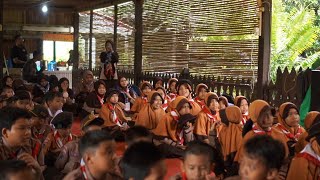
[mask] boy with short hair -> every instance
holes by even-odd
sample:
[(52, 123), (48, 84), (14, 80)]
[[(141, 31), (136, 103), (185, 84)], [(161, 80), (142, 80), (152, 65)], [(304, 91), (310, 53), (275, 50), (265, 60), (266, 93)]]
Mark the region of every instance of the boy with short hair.
[(32, 138), (31, 137), (31, 133), (30, 129), (31, 129), (29, 120), (31, 115), (26, 110), (14, 107), (7, 107), (0, 110), (0, 118), (1, 116), (0, 125), (1, 136), (0, 143), (0, 160), (20, 159), (23, 160), (22, 157), (29, 161), (30, 161), (30, 158), (36, 160), (40, 165), (44, 166), (43, 158), (43, 154), (40, 142)]
[(145, 180), (164, 179), (166, 172), (166, 167), (164, 157), (161, 152), (156, 146), (149, 142), (145, 142), (141, 141), (143, 142), (138, 142), (130, 146), (126, 151), (122, 159), (121, 166), (122, 173), (125, 180)]
[(116, 166), (115, 142), (109, 134), (102, 131), (97, 130), (95, 131), (91, 131), (87, 133), (80, 139), (79, 144), (79, 150), (82, 157), (80, 167), (73, 171), (68, 174), (64, 179), (65, 180), (100, 180), (109, 179), (116, 180), (121, 178), (114, 174)]
[(62, 93), (60, 92), (48, 92), (45, 96), (45, 102), (48, 108), (49, 118), (49, 122), (58, 114), (62, 112), (62, 108), (64, 103), (64, 99)]
[(284, 146), (280, 141), (276, 140), (269, 136), (265, 135), (262, 135), (253, 137), (247, 141), (244, 145), (244, 150), (243, 157), (240, 163), (240, 168), (239, 173), (240, 177), (232, 177), (228, 179), (237, 179), (258, 180), (263, 180), (267, 179), (270, 180), (274, 180), (278, 178), (279, 170), (285, 158), (285, 150)]
[(125, 132), (125, 138), (126, 146), (128, 147), (137, 142), (143, 141), (150, 142), (152, 141), (152, 136), (148, 129), (142, 126), (134, 126), (130, 128)]
[(52, 121), (53, 127), (54, 125), (54, 130), (48, 134), (48, 135), (43, 144), (44, 153), (46, 157), (46, 164), (50, 166), (53, 165), (60, 152), (61, 151), (63, 146), (74, 139), (73, 135), (71, 133), (71, 127), (73, 119), (73, 114), (70, 112), (62, 112), (56, 116), (55, 117)]
[[(79, 167), (80, 165), (81, 156), (79, 152), (79, 139), (67, 143), (65, 146), (64, 145), (55, 163), (55, 167), (59, 170), (62, 170), (61, 174), (66, 174)], [(102, 118), (96, 118), (94, 114), (89, 114), (83, 121), (81, 125), (81, 128), (84, 134), (91, 131), (97, 130), (101, 130), (104, 122)]]
[(25, 90), (20, 90), (16, 91), (14, 96), (10, 98), (11, 100), (11, 101), (9, 105), (10, 106), (19, 108), (29, 110), (29, 111), (33, 109), (34, 107), (34, 103), (32, 102), (30, 92), (29, 92)]
[(17, 180), (21, 179), (26, 180), (36, 180), (40, 179), (40, 175), (38, 171), (39, 171), (40, 166), (36, 164), (34, 160), (30, 160), (29, 158), (29, 162), (27, 162), (20, 160), (4, 160), (0, 161), (0, 179), (3, 180)]
[(8, 98), (12, 97), (13, 95), (14, 97), (14, 91), (12, 87), (6, 85), (6, 86), (3, 87), (1, 95), (4, 95)]
[(181, 166), (182, 173), (170, 178), (172, 180), (207, 180), (224, 179), (224, 170), (223, 161), (221, 156), (219, 152), (214, 148), (208, 144), (200, 141), (196, 141), (189, 143), (184, 154), (183, 159)]
[(47, 124), (46, 123), (46, 119), (48, 116), (48, 110), (42, 105), (35, 105), (33, 110), (30, 111), (31, 117), (32, 115), (31, 122), (32, 130), (31, 128), (32, 133), (32, 137), (39, 140), (42, 144), (43, 143), (47, 136), (52, 130), (52, 128)]

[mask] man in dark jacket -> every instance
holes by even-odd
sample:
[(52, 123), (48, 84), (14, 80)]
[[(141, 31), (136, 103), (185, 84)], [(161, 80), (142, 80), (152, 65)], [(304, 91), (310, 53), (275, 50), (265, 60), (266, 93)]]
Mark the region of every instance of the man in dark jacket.
[(22, 35), (18, 35), (16, 36), (15, 37), (15, 44), (13, 48), (11, 50), (11, 57), (13, 65), (13, 68), (23, 68), (24, 64), (25, 64), (28, 58), (27, 57), (27, 51), (23, 44), (24, 44), (24, 39), (20, 36)]

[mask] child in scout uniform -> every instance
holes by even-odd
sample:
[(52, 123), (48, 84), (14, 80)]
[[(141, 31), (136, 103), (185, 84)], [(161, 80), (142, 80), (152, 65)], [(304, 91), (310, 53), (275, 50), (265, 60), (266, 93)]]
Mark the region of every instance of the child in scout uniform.
[(148, 95), (151, 91), (153, 87), (152, 86), (149, 82), (145, 81), (144, 81), (140, 84), (141, 96), (141, 97), (136, 98), (134, 103), (132, 107), (131, 108), (131, 112), (135, 114), (139, 113), (139, 112), (147, 103), (147, 97)]
[[(73, 170), (79, 167), (80, 165), (81, 156), (79, 152), (79, 139), (69, 142), (65, 145), (63, 147), (55, 163), (55, 166), (58, 170), (62, 170), (62, 174), (66, 175), (67, 174)], [(103, 119), (99, 118), (92, 114), (89, 114), (83, 121), (81, 125), (81, 128), (84, 134), (90, 131), (97, 130), (101, 130), (104, 123)]]
[(168, 86), (167, 93), (169, 96), (172, 102), (177, 96), (177, 92), (176, 85), (178, 81), (178, 79), (174, 78), (172, 78), (168, 80)]
[(64, 145), (73, 140), (74, 140), (74, 136), (71, 133), (71, 127), (73, 119), (73, 116), (71, 112), (62, 112), (57, 115), (56, 115), (52, 121), (52, 125), (54, 126), (54, 130), (48, 134), (48, 135), (43, 144), (44, 153), (46, 157), (46, 164), (49, 165), (53, 166), (53, 165), (62, 149)]
[(205, 84), (201, 83), (197, 85), (195, 90), (196, 96), (195, 100), (194, 98), (195, 102), (197, 102), (201, 107), (202, 109), (205, 105), (204, 101), (205, 97), (206, 94), (209, 90), (208, 86)]
[(99, 130), (95, 130), (87, 133), (79, 140), (79, 151), (81, 155), (80, 167), (74, 170), (67, 175), (64, 179), (65, 180), (118, 180), (123, 179), (114, 173), (116, 172), (117, 158), (115, 150), (116, 148), (116, 144), (112, 137), (107, 133), (103, 131)]
[(0, 124), (1, 135), (0, 144), (0, 161), (5, 160), (20, 160), (24, 161), (35, 170), (35, 172), (41, 173), (42, 169), (44, 169), (39, 167), (44, 165), (43, 158), (43, 154), (40, 142), (32, 138), (31, 137), (31, 128), (29, 119), (31, 118), (29, 112), (26, 110), (14, 107), (7, 107), (0, 110), (0, 115), (1, 119)]
[(39, 140), (42, 144), (43, 143), (47, 136), (52, 130), (52, 129), (46, 122), (46, 120), (49, 115), (48, 110), (42, 105), (35, 105), (34, 109), (30, 111), (31, 117), (32, 115), (31, 122), (32, 130), (31, 128), (32, 133), (32, 137)]
[(107, 98), (106, 102), (102, 107), (99, 116), (100, 117), (104, 120), (104, 130), (108, 131), (116, 140), (122, 141), (124, 140), (124, 136), (123, 131), (125, 131), (128, 127), (127, 121), (131, 121), (131, 118), (125, 116), (124, 112), (121, 107), (118, 103), (118, 100), (119, 90), (114, 89), (110, 89), (107, 94)]

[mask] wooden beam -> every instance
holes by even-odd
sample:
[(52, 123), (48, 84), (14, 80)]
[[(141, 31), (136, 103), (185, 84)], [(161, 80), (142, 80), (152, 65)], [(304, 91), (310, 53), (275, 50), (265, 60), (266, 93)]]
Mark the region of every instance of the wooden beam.
[(136, 0), (134, 1), (135, 5), (135, 46), (134, 65), (134, 77), (135, 75), (134, 81), (137, 86), (140, 82), (140, 76), (142, 72), (142, 45), (143, 27), (143, 0)]
[(77, 70), (79, 67), (79, 15), (76, 11), (76, 13), (74, 13), (74, 18), (73, 16), (74, 22), (74, 31), (73, 38), (74, 36), (73, 52), (73, 69)]
[(114, 41), (113, 39), (114, 43), (114, 51), (117, 51), (117, 41), (118, 37), (117, 35), (118, 19), (118, 5), (114, 5)]
[(93, 29), (93, 10), (90, 10), (90, 26), (89, 41), (89, 69), (92, 70), (92, 45)]
[(77, 6), (77, 10), (78, 12), (87, 11), (91, 9), (97, 9), (107, 7), (114, 5), (123, 3), (128, 2), (133, 0), (108, 0), (106, 3), (106, 0), (98, 0), (87, 4)]
[(271, 20), (272, 14), (272, 0), (265, 0), (262, 4), (260, 8), (261, 11), (262, 9), (262, 14), (260, 18), (261, 24), (261, 35), (259, 38), (259, 44), (258, 65), (258, 69), (257, 90), (257, 98), (262, 99), (263, 99), (263, 95), (265, 91), (265, 88), (268, 84), (270, 79), (269, 76), (270, 65), (271, 43), (271, 24), (272, 18)]
[(3, 19), (4, 5), (3, 7), (4, 0), (0, 0), (0, 79), (4, 78), (3, 77), (3, 71), (4, 63), (3, 48), (3, 23), (4, 21), (3, 22), (4, 17)]

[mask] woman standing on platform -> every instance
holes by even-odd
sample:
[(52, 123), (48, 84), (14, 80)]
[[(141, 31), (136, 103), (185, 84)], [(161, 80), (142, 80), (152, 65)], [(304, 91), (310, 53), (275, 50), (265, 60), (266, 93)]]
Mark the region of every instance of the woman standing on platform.
[(114, 80), (117, 80), (116, 64), (118, 63), (119, 59), (118, 53), (114, 51), (114, 48), (113, 43), (111, 40), (107, 40), (105, 44), (105, 49), (106, 51), (101, 53), (100, 56), (101, 63), (100, 80), (102, 80), (106, 81), (106, 84), (108, 88), (110, 88), (114, 86), (115, 84)]

